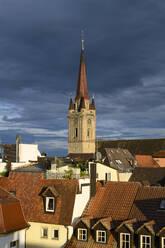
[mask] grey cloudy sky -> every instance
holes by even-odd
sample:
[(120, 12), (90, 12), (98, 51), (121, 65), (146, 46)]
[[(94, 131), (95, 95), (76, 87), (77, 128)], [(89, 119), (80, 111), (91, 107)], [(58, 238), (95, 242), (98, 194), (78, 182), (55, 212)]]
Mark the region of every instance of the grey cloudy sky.
[(81, 43), (80, 38), (81, 29), (85, 30), (85, 50), (89, 95), (95, 94), (97, 117), (97, 136), (111, 139), (152, 138), (165, 137), (165, 55), (165, 0), (140, 0), (136, 1), (130, 0), (55, 0), (0, 0), (0, 125), (0, 138), (3, 143), (14, 143), (16, 134), (21, 132), (24, 143), (38, 143), (41, 151), (45, 151), (50, 155), (67, 155), (67, 115), (70, 93), (75, 94), (77, 82)]

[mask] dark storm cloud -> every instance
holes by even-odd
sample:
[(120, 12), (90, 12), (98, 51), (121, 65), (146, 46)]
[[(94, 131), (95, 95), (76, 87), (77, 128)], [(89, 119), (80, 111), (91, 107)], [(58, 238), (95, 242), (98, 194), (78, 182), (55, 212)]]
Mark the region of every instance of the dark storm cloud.
[(165, 2), (161, 0), (141, 0), (137, 1), (127, 0), (113, 0), (109, 1), (85, 0), (73, 1), (55, 0), (28, 0), (0, 0), (0, 29), (1, 33), (0, 40), (0, 83), (1, 87), (0, 94), (0, 135), (2, 142), (14, 142), (15, 133), (22, 133), (24, 142), (38, 142), (41, 149), (46, 151), (50, 150), (53, 155), (67, 148), (67, 116), (69, 96), (72, 91), (75, 95), (78, 71), (80, 50), (80, 34), (81, 28), (85, 30), (86, 61), (89, 93), (96, 95), (97, 120), (97, 135), (107, 138), (142, 138), (164, 137), (165, 107), (164, 101), (165, 87), (165, 35), (164, 31), (165, 15)]

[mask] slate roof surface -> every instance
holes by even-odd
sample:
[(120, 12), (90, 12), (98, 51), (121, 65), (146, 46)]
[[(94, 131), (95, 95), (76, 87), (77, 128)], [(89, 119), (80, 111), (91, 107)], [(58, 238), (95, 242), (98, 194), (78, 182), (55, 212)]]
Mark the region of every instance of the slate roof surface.
[(132, 155), (127, 149), (123, 149), (119, 148), (118, 149), (112, 148), (104, 148), (106, 149), (102, 150), (102, 162), (110, 167), (122, 172), (128, 172), (132, 171), (134, 167), (138, 166), (138, 164), (135, 165), (135, 159)]
[[(75, 196), (78, 190), (78, 181), (73, 179), (74, 180), (64, 179), (44, 179), (42, 173), (34, 173), (12, 172), (7, 179), (0, 177), (0, 185), (4, 188), (9, 191), (16, 191), (16, 198), (20, 199), (24, 214), (27, 221), (47, 223), (57, 224), (64, 225), (70, 225), (72, 221), (72, 217), (74, 204), (75, 200)], [(55, 192), (58, 192), (58, 196), (54, 199), (56, 199), (55, 213), (45, 213), (43, 199), (40, 194), (42, 190), (49, 187), (53, 187)]]
[(158, 163), (153, 159), (151, 155), (136, 155), (135, 157), (140, 166), (145, 167), (149, 167), (158, 168), (160, 167)]
[(145, 222), (149, 221), (154, 220), (159, 227), (162, 228), (164, 225), (165, 227), (165, 209), (163, 210), (160, 209), (160, 204), (162, 199), (165, 199), (165, 188), (163, 187), (149, 187), (145, 186), (143, 187), (139, 187), (136, 198), (132, 207), (131, 211), (129, 215), (129, 218), (136, 218), (137, 222)]
[(103, 140), (97, 141), (98, 146), (98, 150), (101, 152), (103, 148), (117, 148), (128, 149), (131, 153), (133, 155), (139, 154), (144, 155), (152, 155), (152, 154), (161, 150), (164, 150), (165, 146), (165, 138), (160, 138), (162, 139), (146, 139), (128, 140)]
[(135, 168), (132, 175), (131, 176), (129, 180), (131, 182), (139, 182), (143, 184), (144, 185), (159, 185), (164, 186), (165, 184), (165, 168), (161, 167), (157, 168), (147, 168), (137, 167), (139, 168)]
[(35, 164), (33, 165), (32, 165), (20, 168), (14, 170), (14, 172), (29, 172), (34, 173), (43, 172), (44, 170), (44, 165), (42, 164)]
[(16, 198), (6, 191), (0, 187), (0, 234), (12, 232), (18, 230), (24, 229), (28, 227), (29, 226), (25, 220), (20, 203)]
[(88, 160), (94, 159), (95, 154), (91, 153), (83, 153), (85, 154), (79, 153), (75, 154), (71, 153), (69, 154), (68, 155), (69, 158), (74, 160), (75, 161), (82, 162), (86, 162)]
[(153, 153), (153, 157), (158, 158), (165, 158), (165, 150), (160, 150), (160, 151)]

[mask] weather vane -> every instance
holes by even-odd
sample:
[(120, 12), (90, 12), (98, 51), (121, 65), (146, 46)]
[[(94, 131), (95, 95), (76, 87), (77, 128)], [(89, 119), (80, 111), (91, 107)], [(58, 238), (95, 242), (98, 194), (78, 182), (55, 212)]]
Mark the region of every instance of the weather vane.
[(84, 50), (84, 30), (81, 30), (81, 36), (82, 46), (82, 50)]

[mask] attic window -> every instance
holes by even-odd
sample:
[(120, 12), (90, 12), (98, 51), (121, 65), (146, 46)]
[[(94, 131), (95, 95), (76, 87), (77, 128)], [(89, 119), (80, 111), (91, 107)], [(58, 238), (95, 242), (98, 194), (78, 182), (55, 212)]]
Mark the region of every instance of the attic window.
[(160, 204), (160, 208), (161, 210), (165, 210), (165, 199), (162, 199)]
[(106, 243), (106, 231), (98, 230), (96, 232), (96, 242), (102, 243)]
[(122, 164), (121, 160), (116, 160), (114, 161), (118, 164)]
[(82, 241), (86, 241), (87, 239), (87, 229), (84, 229), (78, 228), (78, 240)]
[(54, 197), (46, 197), (46, 212), (54, 212)]
[(130, 248), (130, 234), (128, 233), (120, 233), (120, 248)]

